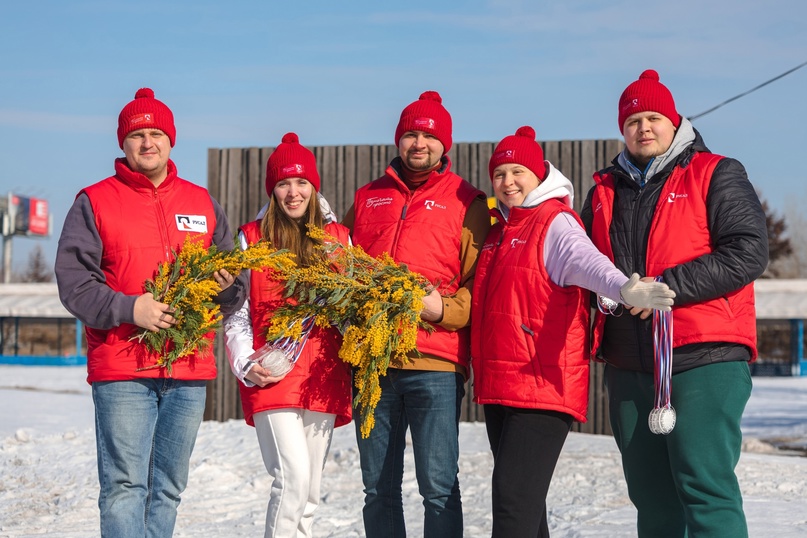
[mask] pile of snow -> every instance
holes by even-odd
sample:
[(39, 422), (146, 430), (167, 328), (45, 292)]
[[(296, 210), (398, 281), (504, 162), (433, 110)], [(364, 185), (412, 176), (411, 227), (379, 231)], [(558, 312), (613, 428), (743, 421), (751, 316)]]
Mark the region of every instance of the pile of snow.
[[(0, 367), (0, 536), (17, 537), (44, 535), (55, 538), (98, 536), (97, 487), (92, 402), (83, 367)], [(754, 378), (755, 388), (744, 418), (744, 452), (737, 470), (744, 495), (751, 536), (797, 537), (807, 535), (807, 458), (800, 457), (807, 446), (807, 378)], [(237, 537), (262, 536), (269, 481), (260, 457), (254, 431), (241, 421), (203, 422), (191, 464), (190, 483), (180, 506), (175, 537), (222, 536)], [(548, 497), (550, 526), (554, 537), (635, 537), (635, 511), (627, 497), (618, 451), (611, 437), (571, 433), (562, 454)], [(322, 501), (314, 522), (316, 537), (358, 537), (364, 535), (361, 521), (362, 493), (360, 466), (352, 425), (337, 429), (325, 470)], [(483, 424), (464, 422), (461, 426), (460, 484), (462, 489), (466, 537), (490, 536), (491, 528), (489, 488), (492, 463)], [(412, 536), (422, 535), (422, 509), (413, 470), (411, 449), (407, 451), (404, 497), (407, 529)]]

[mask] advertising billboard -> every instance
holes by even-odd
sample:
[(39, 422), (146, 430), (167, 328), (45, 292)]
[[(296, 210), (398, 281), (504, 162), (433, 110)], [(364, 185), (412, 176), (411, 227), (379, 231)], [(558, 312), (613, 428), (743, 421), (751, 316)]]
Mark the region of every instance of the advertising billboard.
[(18, 235), (35, 236), (50, 236), (50, 216), (49, 212), (48, 201), (40, 198), (27, 197), (9, 194), (9, 212), (12, 219), (11, 233)]

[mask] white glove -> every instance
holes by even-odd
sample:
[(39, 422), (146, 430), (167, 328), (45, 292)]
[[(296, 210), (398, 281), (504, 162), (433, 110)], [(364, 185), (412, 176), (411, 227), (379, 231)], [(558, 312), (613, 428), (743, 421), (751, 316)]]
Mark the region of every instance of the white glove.
[(675, 292), (668, 287), (667, 284), (660, 282), (643, 282), (637, 273), (633, 273), (628, 281), (621, 287), (620, 292), (621, 301), (627, 305), (644, 309), (653, 309), (667, 312), (670, 311), (674, 301)]

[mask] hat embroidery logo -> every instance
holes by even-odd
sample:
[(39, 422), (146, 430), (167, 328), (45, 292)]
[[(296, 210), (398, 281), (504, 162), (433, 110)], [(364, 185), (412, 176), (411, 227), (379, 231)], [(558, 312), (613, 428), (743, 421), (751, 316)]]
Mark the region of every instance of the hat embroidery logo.
[(435, 129), (435, 120), (430, 118), (418, 118), (414, 120), (414, 126), (418, 128)]
[(622, 108), (623, 111), (633, 108), (635, 108), (639, 106), (639, 99), (635, 98), (625, 104)]
[(133, 117), (129, 120), (129, 124), (132, 126), (142, 123), (147, 122), (152, 122), (152, 115), (149, 113), (143, 113), (145, 114), (140, 114)]
[(506, 159), (511, 159), (515, 158), (516, 152), (514, 149), (509, 149), (498, 152), (493, 156), (493, 160)]
[(301, 164), (292, 164), (294, 165), (288, 165), (281, 170), (284, 175), (289, 174), (304, 174), (304, 166)]
[(175, 214), (175, 221), (179, 231), (206, 233), (208, 230), (207, 225), (206, 216), (202, 215), (185, 215)]

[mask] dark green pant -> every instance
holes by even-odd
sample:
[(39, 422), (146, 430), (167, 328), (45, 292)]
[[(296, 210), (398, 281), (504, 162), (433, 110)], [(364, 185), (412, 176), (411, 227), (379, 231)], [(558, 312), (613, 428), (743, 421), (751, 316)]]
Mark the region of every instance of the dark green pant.
[(638, 536), (642, 538), (723, 537), (738, 538), (747, 537), (747, 528), (739, 485), (734, 471), (740, 456), (742, 439), (740, 421), (751, 392), (752, 383), (748, 365), (744, 362), (727, 362), (704, 366), (672, 376), (672, 404), (677, 414), (677, 422), (673, 431), (667, 436), (650, 433), (647, 418), (654, 405), (654, 381), (652, 375), (606, 367), (605, 379), (609, 397), (610, 419), (615, 439), (622, 455), (622, 463), (630, 498), (638, 511)]

